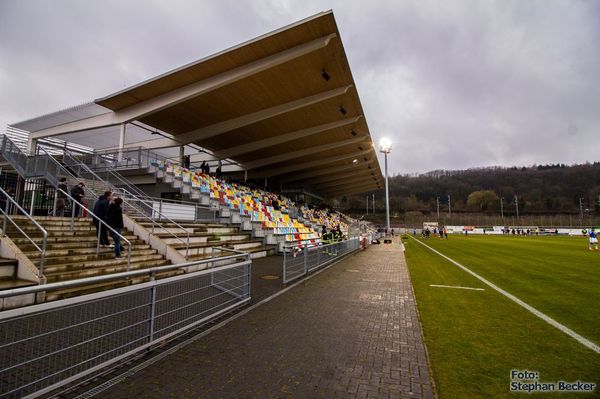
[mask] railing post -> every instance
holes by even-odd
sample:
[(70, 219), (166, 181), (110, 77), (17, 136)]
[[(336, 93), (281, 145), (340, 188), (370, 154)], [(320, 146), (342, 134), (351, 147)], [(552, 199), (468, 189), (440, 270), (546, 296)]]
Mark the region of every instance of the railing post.
[[(54, 190), (54, 197), (52, 211), (52, 216), (56, 216), (56, 210), (58, 197), (58, 193), (57, 190)], [(64, 206), (63, 208), (63, 213), (64, 211)]]
[[(35, 195), (35, 190), (36, 186), (32, 184), (33, 188), (31, 191), (30, 208), (30, 215), (33, 216), (34, 205)], [(31, 185), (31, 182), (30, 183)]]
[(74, 200), (72, 200), (71, 203), (72, 208), (71, 213), (71, 220), (70, 227), (72, 233), (74, 230), (74, 222), (76, 205)]
[(128, 251), (127, 268), (127, 272), (129, 272), (130, 271), (131, 255), (132, 248), (130, 247), (132, 246), (130, 242), (128, 244)]
[(283, 263), (283, 283), (286, 284), (287, 282), (286, 264), (287, 258), (287, 254), (286, 249), (284, 244), (283, 249), (283, 258), (284, 256)]
[(186, 250), (186, 252), (185, 256), (187, 260), (189, 249), (190, 238), (190, 234), (189, 230), (186, 230), (187, 232)]
[(3, 237), (6, 236), (7, 222), (8, 216), (9, 200), (7, 195), (6, 202), (4, 216), (3, 224), (2, 235)]
[(308, 273), (308, 245), (305, 245), (304, 248), (304, 275), (307, 275)]
[(42, 250), (40, 258), (40, 263), (38, 271), (38, 277), (40, 280), (40, 285), (44, 274), (45, 261), (45, 257), (47, 242), (47, 232), (43, 232), (43, 237)]
[(99, 256), (100, 247), (100, 243), (101, 231), (103, 227), (100, 221), (100, 220), (97, 221), (98, 225), (97, 240), (96, 251), (96, 255)]
[[(154, 285), (150, 287), (150, 303), (149, 322), (148, 343), (153, 342), (154, 332), (155, 319), (156, 297), (156, 286)], [(155, 281), (155, 274), (156, 273), (152, 272), (150, 277), (150, 281)], [(150, 348), (147, 349), (150, 350)]]
[[(247, 297), (251, 297), (251, 268), (252, 264), (250, 263), (244, 267), (245, 271), (245, 284), (247, 287)], [(247, 255), (245, 258), (246, 261), (250, 261), (250, 255)]]

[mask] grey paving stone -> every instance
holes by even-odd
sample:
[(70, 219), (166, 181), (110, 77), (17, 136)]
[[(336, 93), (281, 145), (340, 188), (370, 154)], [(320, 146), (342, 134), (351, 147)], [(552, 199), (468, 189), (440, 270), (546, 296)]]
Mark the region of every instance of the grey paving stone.
[(239, 318), (224, 327), (168, 356), (99, 395), (108, 398), (127, 398), (134, 397), (157, 398), (429, 398), (435, 398), (413, 292), (403, 254), (397, 245), (374, 245), (366, 251), (347, 258), (319, 275)]

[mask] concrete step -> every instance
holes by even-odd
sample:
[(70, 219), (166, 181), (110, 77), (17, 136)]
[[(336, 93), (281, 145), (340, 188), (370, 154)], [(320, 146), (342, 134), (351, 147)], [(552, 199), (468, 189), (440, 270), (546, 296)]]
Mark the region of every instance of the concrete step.
[[(127, 271), (127, 264), (126, 263), (121, 263), (110, 266), (94, 267), (86, 267), (85, 269), (79, 270), (66, 271), (57, 273), (45, 273), (48, 283), (73, 280), (109, 274), (119, 273)], [(167, 260), (159, 258), (151, 261), (135, 262), (131, 261), (130, 270), (135, 270), (166, 265), (171, 263)]]
[[(219, 223), (204, 223), (198, 222), (180, 221), (182, 222), (174, 221), (178, 224), (183, 227), (198, 228), (208, 228), (229, 227), (225, 224)], [(150, 222), (142, 219), (140, 220), (136, 220), (137, 223), (143, 226), (150, 226), (153, 224)], [(161, 226), (166, 227), (178, 227), (174, 223), (162, 221), (160, 222)]]
[[(86, 247), (70, 248), (63, 248), (62, 245), (56, 249), (46, 249), (46, 259), (53, 257), (63, 257), (72, 255), (76, 256), (79, 255), (96, 254), (96, 245)], [(23, 251), (24, 255), (31, 259), (38, 259), (41, 257), (41, 253), (38, 251)], [(132, 245), (132, 250), (136, 251), (139, 250), (147, 250), (152, 248), (146, 244), (137, 245)], [(107, 253), (114, 254), (114, 248), (100, 248), (100, 253)]]
[[(97, 241), (97, 235), (62, 235), (60, 236), (49, 236), (47, 240), (48, 244), (62, 243), (81, 242), (93, 242)], [(30, 242), (27, 238), (23, 237), (18, 237), (12, 238), (11, 236), (12, 241), (16, 244), (20, 246), (20, 244), (30, 244)], [(136, 240), (137, 236), (130, 234), (123, 234), (124, 237), (130, 241), (132, 240)], [(37, 244), (41, 244), (43, 240), (42, 237), (31, 237)]]
[[(74, 226), (73, 231), (67, 226), (42, 226), (47, 231), (49, 235), (60, 235), (60, 233), (70, 233), (70, 234), (74, 233), (91, 232), (95, 232), (95, 227), (90, 223), (83, 226)], [(18, 227), (29, 235), (42, 235), (41, 230), (37, 226), (31, 225), (21, 225)], [(10, 227), (7, 227), (7, 234), (10, 235), (16, 232), (18, 233), (20, 231), (15, 226), (11, 225)]]
[(226, 247), (229, 248), (242, 251), (247, 251), (251, 249), (262, 248), (264, 244), (260, 241), (250, 241), (252, 242), (234, 243), (227, 243)]
[(38, 283), (25, 280), (18, 279), (11, 277), (0, 277), (0, 290), (4, 290), (33, 286), (38, 285), (36, 284)]
[[(241, 239), (237, 240), (221, 240), (216, 238), (210, 239), (204, 242), (190, 242), (189, 248), (206, 248), (222, 246), (228, 247), (232, 244), (242, 244), (251, 242), (249, 237), (246, 236)], [(187, 248), (185, 243), (178, 242), (170, 245), (173, 249), (174, 248), (179, 250)]]
[[(34, 219), (40, 224), (45, 221), (68, 221), (70, 224), (71, 218), (72, 217), (65, 217), (43, 216), (35, 216)], [(11, 215), (11, 218), (15, 220), (22, 220), (27, 221), (30, 219), (29, 218), (23, 215)], [(75, 221), (84, 222), (88, 222), (92, 219), (86, 218), (75, 218)], [(0, 221), (3, 217), (4, 216), (0, 216)]]
[[(179, 244), (182, 242), (181, 240), (187, 241), (187, 236), (185, 237), (180, 237), (181, 239), (169, 235), (167, 236), (161, 236), (161, 238), (167, 245)], [(193, 242), (194, 244), (199, 243), (205, 243), (210, 239), (214, 239), (214, 235), (205, 235), (201, 236), (190, 236), (189, 243), (190, 241), (190, 246)]]
[[(87, 268), (105, 267), (109, 267), (127, 264), (127, 252), (122, 253), (123, 258), (119, 259), (114, 259), (114, 257), (106, 259), (81, 262), (76, 262), (51, 265), (45, 268), (44, 274), (54, 274), (58, 273), (83, 270)], [(163, 256), (158, 254), (152, 255), (136, 256), (132, 252), (131, 263), (148, 262), (159, 260), (163, 260)]]
[[(114, 248), (103, 248), (97, 256), (95, 252), (90, 254), (69, 254), (65, 256), (53, 256), (45, 258), (45, 268), (49, 267), (53, 265), (61, 265), (68, 261), (69, 263), (108, 260), (114, 259)], [(143, 250), (132, 250), (132, 258), (137, 257), (153, 255), (157, 253), (155, 249), (145, 249)], [(40, 257), (34, 260), (34, 264), (39, 265)]]
[[(57, 250), (87, 248), (94, 248), (94, 252), (95, 251), (97, 239), (92, 240), (81, 241), (65, 242), (49, 242), (46, 247), (47, 251), (50, 250)], [(19, 247), (22, 251), (35, 252), (39, 253), (29, 241), (27, 241), (27, 244), (20, 244)], [(139, 239), (130, 240), (133, 246), (141, 245), (140, 246), (146, 245), (144, 241)], [(108, 240), (112, 243), (111, 239)]]
[(275, 246), (264, 246), (266, 247), (257, 248), (253, 248), (245, 250), (244, 251), (244, 252), (248, 252), (250, 253), (250, 257), (251, 259), (255, 259), (264, 257), (274, 255), (277, 253)]
[(18, 262), (16, 259), (8, 259), (0, 258), (0, 278), (15, 278), (17, 274)]
[[(68, 288), (47, 293), (46, 297), (46, 301), (52, 301), (62, 299), (99, 292), (111, 289), (123, 287), (144, 282), (149, 281), (149, 277), (137, 277), (126, 281), (105, 282), (96, 284)], [(184, 273), (184, 271), (180, 269), (175, 269), (177, 270), (159, 273), (155, 277), (159, 279), (178, 275)]]
[(207, 227), (207, 228), (206, 232), (216, 234), (231, 234), (239, 232), (239, 228), (237, 227)]

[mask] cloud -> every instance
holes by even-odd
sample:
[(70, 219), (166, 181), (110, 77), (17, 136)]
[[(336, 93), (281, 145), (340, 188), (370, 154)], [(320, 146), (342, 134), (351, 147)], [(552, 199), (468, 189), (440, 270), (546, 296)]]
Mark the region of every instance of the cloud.
[(101, 2), (11, 0), (0, 2), (0, 126), (103, 96), (313, 14), (332, 8), (334, 12), (371, 131), (375, 141), (387, 134), (395, 142), (389, 165), (392, 173), (420, 172), (435, 169), (454, 169), (490, 165), (508, 165), (556, 162), (572, 163), (597, 160), (600, 125), (600, 40), (600, 3), (593, 1), (536, 1), (504, 0), (476, 2), (466, 0), (449, 2), (429, 1), (302, 1), (265, 0), (247, 1), (105, 1)]

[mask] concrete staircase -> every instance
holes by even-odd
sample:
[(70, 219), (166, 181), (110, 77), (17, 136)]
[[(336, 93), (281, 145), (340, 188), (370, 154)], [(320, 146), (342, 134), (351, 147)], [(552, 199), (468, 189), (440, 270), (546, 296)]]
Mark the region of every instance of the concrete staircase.
[[(190, 241), (187, 260), (191, 261), (211, 257), (213, 247), (222, 247), (250, 253), (252, 259), (272, 255), (276, 253), (276, 245), (264, 245), (263, 240), (252, 238), (252, 233), (240, 231), (240, 227), (225, 224), (211, 223), (204, 223), (184, 222), (177, 222), (190, 233)], [(175, 225), (170, 223), (162, 223), (162, 229), (155, 229), (154, 234), (175, 249), (181, 254), (185, 256), (186, 248), (186, 244), (174, 237), (169, 231), (175, 233), (184, 240), (188, 238), (182, 234), (182, 230)], [(151, 230), (151, 223), (141, 220), (136, 220), (136, 223)], [(226, 254), (222, 254), (216, 253), (217, 256)]]
[[(58, 217), (39, 217), (35, 219), (48, 231), (44, 272), (47, 282), (50, 283), (123, 272), (127, 270), (127, 243), (122, 243), (125, 249), (122, 253), (122, 259), (115, 259), (114, 248), (101, 248), (100, 253), (96, 254), (97, 235), (90, 219), (77, 218), (72, 232), (70, 228), (71, 219)], [(131, 263), (130, 270), (134, 270), (170, 264), (170, 262), (131, 232), (124, 230), (121, 234), (132, 243)], [(46, 301), (61, 299), (128, 285), (147, 280), (147, 278), (138, 278), (125, 281), (113, 281), (96, 284), (68, 288), (47, 293)], [(41, 254), (15, 227), (9, 227), (6, 232), (10, 238), (33, 263), (39, 267)], [(28, 220), (20, 215), (12, 217), (26, 233), (40, 246), (42, 242), (42, 233)], [(183, 273), (182, 269), (158, 274), (157, 279)]]

